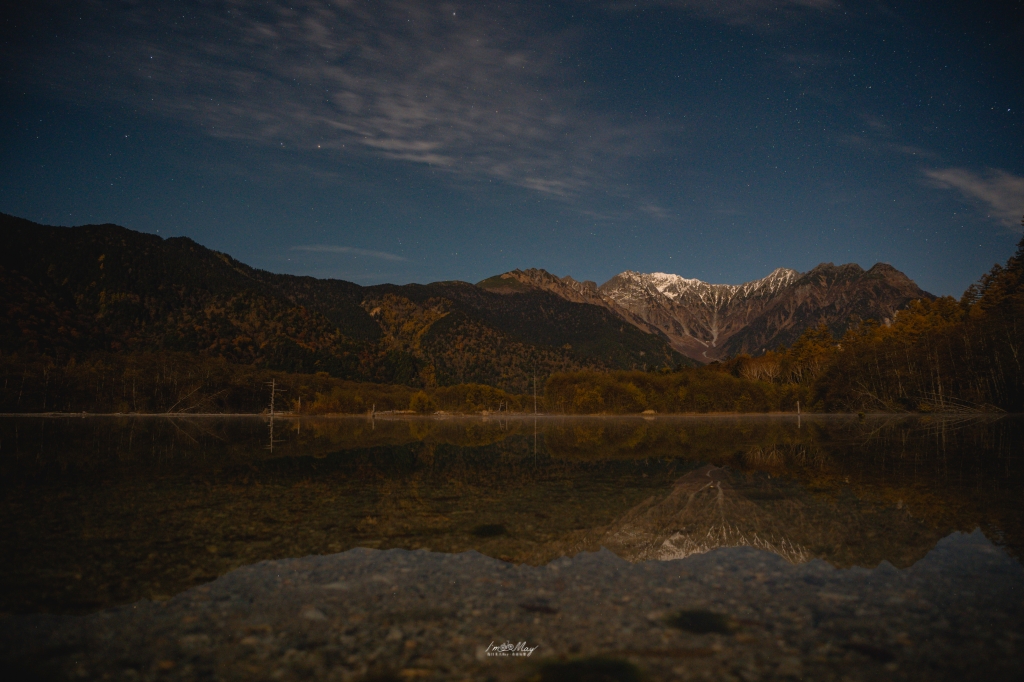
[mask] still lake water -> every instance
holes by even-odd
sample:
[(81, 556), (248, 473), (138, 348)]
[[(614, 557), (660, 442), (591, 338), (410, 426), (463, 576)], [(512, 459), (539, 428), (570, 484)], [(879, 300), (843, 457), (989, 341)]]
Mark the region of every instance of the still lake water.
[(1019, 418), (692, 417), (624, 418), (276, 419), (234, 418), (0, 418), (0, 663), (31, 677), (126, 679), (611, 679), (1017, 679), (1024, 667), (1024, 422)]

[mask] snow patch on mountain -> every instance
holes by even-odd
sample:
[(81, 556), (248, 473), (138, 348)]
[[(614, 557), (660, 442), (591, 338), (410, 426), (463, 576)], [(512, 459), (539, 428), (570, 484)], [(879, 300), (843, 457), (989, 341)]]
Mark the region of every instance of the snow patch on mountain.
[(716, 309), (731, 303), (737, 298), (772, 295), (795, 281), (801, 275), (797, 271), (786, 268), (778, 268), (764, 278), (737, 285), (708, 283), (701, 280), (668, 273), (643, 273), (628, 271), (621, 273), (601, 287), (602, 293), (622, 304), (634, 303), (658, 294), (674, 302), (686, 299), (691, 303), (697, 302)]
[(777, 268), (765, 277), (741, 284), (715, 284), (670, 273), (624, 271), (598, 287), (592, 281), (580, 282), (568, 276), (559, 278), (541, 269), (516, 270), (480, 283), (482, 287), (504, 293), (535, 289), (545, 290), (570, 301), (603, 306), (628, 323), (648, 333), (664, 336), (679, 353), (706, 362), (738, 353), (758, 353), (783, 343), (792, 343), (805, 328), (825, 322), (842, 331), (851, 319), (889, 319), (910, 300), (930, 296), (904, 275), (890, 266), (878, 264), (866, 273), (856, 263), (837, 266), (827, 262), (804, 274), (788, 268)]

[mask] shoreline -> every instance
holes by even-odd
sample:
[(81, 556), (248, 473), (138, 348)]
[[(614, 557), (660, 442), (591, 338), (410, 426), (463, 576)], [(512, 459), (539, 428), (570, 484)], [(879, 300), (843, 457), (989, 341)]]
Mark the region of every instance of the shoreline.
[(850, 412), (825, 413), (789, 412), (728, 412), (644, 414), (640, 413), (608, 414), (492, 413), (487, 414), (473, 413), (418, 414), (401, 412), (355, 413), (308, 414), (276, 413), (272, 416), (267, 413), (134, 413), (48, 412), (36, 413), (0, 413), (0, 418), (178, 418), (251, 418), (292, 420), (303, 419), (380, 419), (385, 420), (464, 419), (468, 418), (485, 420), (502, 419), (617, 419), (638, 418), (648, 420), (668, 418), (796, 418), (861, 417), (908, 417), (951, 416), (960, 417), (1007, 416), (1013, 414), (1004, 412), (873, 412), (858, 413)]

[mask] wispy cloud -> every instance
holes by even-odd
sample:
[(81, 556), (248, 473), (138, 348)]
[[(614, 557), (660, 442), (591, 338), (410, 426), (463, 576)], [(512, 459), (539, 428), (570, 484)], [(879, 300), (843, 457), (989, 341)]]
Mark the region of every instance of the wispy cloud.
[(989, 169), (983, 175), (963, 168), (946, 168), (944, 169), (925, 169), (924, 174), (939, 187), (957, 190), (966, 198), (984, 207), (988, 216), (1006, 226), (1019, 231), (1020, 219), (1024, 213), (1024, 178), (999, 169)]
[(334, 254), (348, 254), (356, 256), (376, 258), (391, 261), (407, 261), (408, 259), (399, 255), (386, 252), (362, 249), (354, 247), (326, 245), (302, 245), (290, 247), (292, 251), (298, 251), (315, 253)]
[(26, 69), (71, 97), (116, 99), (144, 111), (186, 121), (215, 136), (331, 157), (377, 157), (419, 164), (466, 177), (495, 179), (550, 195), (571, 196), (596, 185), (610, 185), (622, 162), (658, 146), (651, 143), (652, 130), (586, 106), (582, 82), (570, 58), (582, 37), (567, 29), (545, 28), (544, 6), (460, 1), (455, 2), (278, 0), (259, 4), (235, 0), (192, 3), (177, 0), (155, 3), (91, 0), (92, 16), (68, 43), (76, 59), (53, 56), (59, 66), (43, 55), (25, 62)]
[(662, 220), (668, 219), (672, 216), (672, 212), (656, 203), (652, 202), (648, 202), (639, 206), (639, 210), (657, 219)]

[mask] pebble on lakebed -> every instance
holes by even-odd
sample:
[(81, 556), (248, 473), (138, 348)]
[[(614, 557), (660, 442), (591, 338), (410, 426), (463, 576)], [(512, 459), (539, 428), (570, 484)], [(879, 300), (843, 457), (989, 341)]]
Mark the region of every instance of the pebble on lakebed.
[[(773, 554), (749, 548), (727, 548), (678, 560), (629, 563), (606, 550), (559, 559), (544, 566), (514, 565), (473, 552), (446, 554), (423, 551), (355, 549), (341, 554), (256, 563), (162, 602), (143, 601), (85, 616), (6, 616), (0, 620), (0, 655), (5, 665), (38, 676), (125, 679), (422, 680), (437, 679), (549, 680), (774, 679), (853, 680), (1014, 679), (1024, 664), (1024, 571), (1018, 562), (977, 533), (951, 535), (914, 566), (901, 571), (884, 564), (876, 569), (835, 569), (819, 560), (794, 565)], [(492, 654), (506, 642), (512, 655), (504, 656)]]

